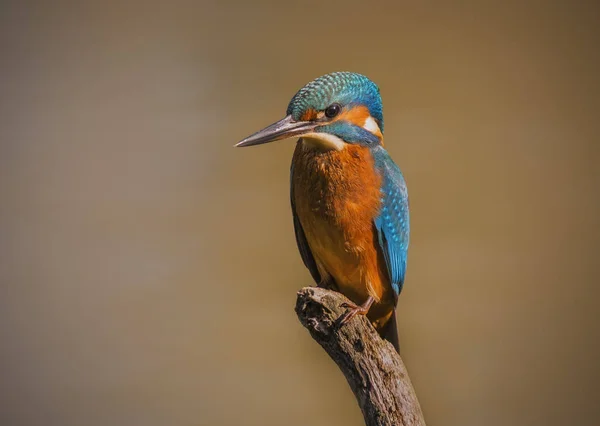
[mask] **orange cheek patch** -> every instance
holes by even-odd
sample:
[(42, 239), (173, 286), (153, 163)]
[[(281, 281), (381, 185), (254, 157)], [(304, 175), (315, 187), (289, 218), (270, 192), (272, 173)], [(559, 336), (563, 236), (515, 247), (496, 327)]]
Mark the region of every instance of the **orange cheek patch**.
[(368, 119), (374, 120), (371, 116), (369, 111), (367, 107), (360, 105), (361, 106), (356, 106), (349, 110), (345, 111), (337, 117), (335, 121), (341, 120), (350, 122), (355, 125), (359, 127), (365, 128), (370, 131), (381, 139), (383, 136), (378, 126), (374, 131), (366, 127), (367, 121)]
[(363, 127), (364, 123), (370, 116), (370, 114), (367, 107), (361, 106), (356, 106), (351, 109), (345, 111), (337, 117), (335, 121), (341, 120), (350, 122), (356, 126)]
[(313, 109), (307, 109), (303, 114), (300, 119), (303, 121), (310, 121), (315, 119), (316, 117), (317, 119), (317, 111)]

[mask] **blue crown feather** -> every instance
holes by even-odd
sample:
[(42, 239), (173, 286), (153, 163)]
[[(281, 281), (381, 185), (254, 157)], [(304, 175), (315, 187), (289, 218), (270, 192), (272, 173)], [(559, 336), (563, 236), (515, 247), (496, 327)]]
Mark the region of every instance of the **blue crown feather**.
[(383, 115), (381, 98), (378, 86), (366, 77), (360, 74), (349, 72), (335, 72), (320, 77), (307, 84), (296, 93), (288, 105), (287, 114), (292, 116), (296, 120), (300, 120), (305, 111), (309, 109), (321, 111), (336, 102), (344, 106), (355, 104), (367, 107), (371, 115), (376, 121), (383, 133)]

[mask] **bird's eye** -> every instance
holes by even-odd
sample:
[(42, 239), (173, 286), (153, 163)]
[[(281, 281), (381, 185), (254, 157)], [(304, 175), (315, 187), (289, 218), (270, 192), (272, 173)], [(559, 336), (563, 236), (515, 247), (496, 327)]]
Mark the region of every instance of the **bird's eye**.
[(325, 109), (325, 113), (326, 117), (331, 118), (335, 117), (339, 114), (341, 110), (341, 106), (339, 104), (335, 103), (329, 106)]

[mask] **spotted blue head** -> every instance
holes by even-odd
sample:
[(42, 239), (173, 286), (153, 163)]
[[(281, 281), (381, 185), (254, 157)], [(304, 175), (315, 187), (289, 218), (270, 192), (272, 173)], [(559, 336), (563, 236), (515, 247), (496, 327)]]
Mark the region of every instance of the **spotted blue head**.
[(374, 148), (382, 143), (383, 135), (383, 122), (382, 103), (378, 87), (364, 75), (348, 72), (335, 72), (315, 79), (299, 90), (289, 103), (285, 118), (246, 138), (235, 146), (242, 147), (256, 145), (293, 137), (301, 137), (322, 148), (341, 150), (348, 144), (357, 144)]

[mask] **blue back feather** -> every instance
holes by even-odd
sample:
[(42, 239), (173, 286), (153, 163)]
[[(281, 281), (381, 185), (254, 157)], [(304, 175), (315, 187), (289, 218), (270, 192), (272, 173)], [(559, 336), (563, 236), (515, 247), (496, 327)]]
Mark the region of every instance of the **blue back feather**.
[(407, 188), (402, 174), (400, 170), (383, 147), (379, 146), (372, 150), (376, 168), (382, 176), (382, 204), (379, 215), (375, 220), (375, 224), (378, 234), (379, 243), (384, 255), (390, 276), (391, 283), (396, 295), (399, 295), (402, 289), (405, 277), (410, 228), (409, 223), (409, 205)]

